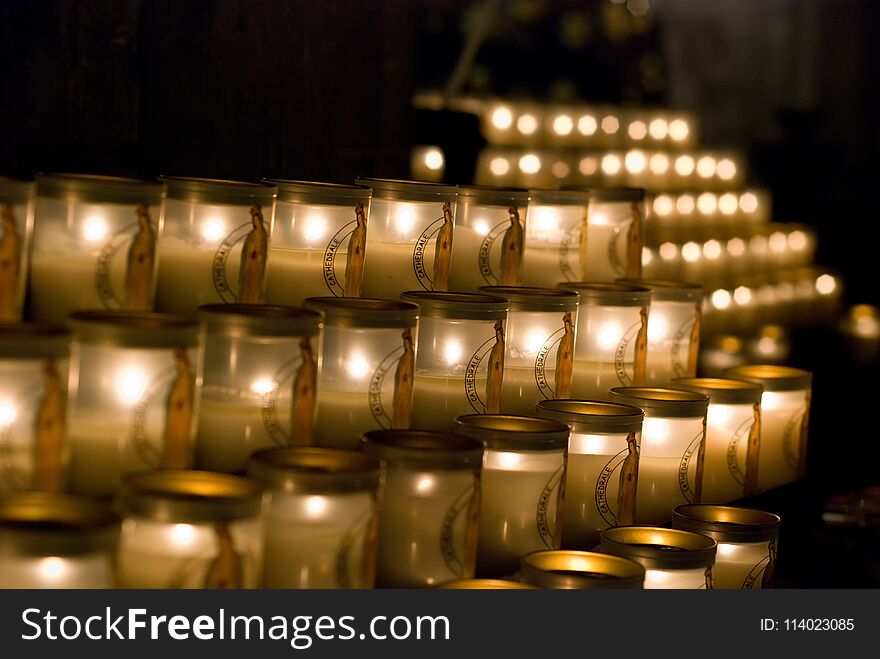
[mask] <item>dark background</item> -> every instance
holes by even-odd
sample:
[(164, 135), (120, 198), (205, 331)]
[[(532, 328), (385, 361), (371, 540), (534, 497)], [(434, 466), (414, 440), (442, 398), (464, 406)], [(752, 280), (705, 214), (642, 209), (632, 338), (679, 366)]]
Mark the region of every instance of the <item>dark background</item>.
[[(447, 180), (465, 184), (480, 140), (473, 117), (412, 111), (410, 101), (416, 91), (446, 85), (468, 33), (478, 25), (485, 3), (444, 0), (0, 0), (0, 174), (29, 175), (39, 171), (71, 171), (152, 177), (161, 174), (249, 179), (265, 176), (346, 182), (358, 175), (407, 177), (410, 147), (416, 143), (440, 144), (447, 153)], [(667, 105), (699, 112), (704, 145), (741, 147), (749, 156), (750, 182), (771, 188), (775, 220), (804, 222), (819, 231), (817, 261), (842, 273), (846, 303), (880, 303), (877, 195), (880, 157), (880, 84), (880, 3), (867, 0), (494, 0), (485, 39), (459, 90), (466, 93), (529, 97), (545, 101), (595, 100), (612, 103)], [(878, 359), (857, 359), (831, 321), (826, 326), (794, 331), (790, 363), (816, 372), (808, 479), (748, 503), (784, 514), (779, 580), (789, 586), (880, 586), (880, 544), (877, 529), (831, 529), (820, 520), (826, 497), (880, 482), (880, 438), (876, 429)]]

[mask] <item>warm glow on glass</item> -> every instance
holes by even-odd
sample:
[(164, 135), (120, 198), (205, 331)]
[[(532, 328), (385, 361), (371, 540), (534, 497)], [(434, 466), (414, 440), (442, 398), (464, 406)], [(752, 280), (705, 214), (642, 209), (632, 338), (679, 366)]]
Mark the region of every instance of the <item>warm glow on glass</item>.
[(450, 365), (457, 364), (461, 358), (463, 351), (462, 345), (458, 342), (454, 341), (450, 341), (446, 343), (443, 354), (445, 361)]
[(415, 216), (411, 207), (403, 206), (399, 208), (396, 217), (396, 224), (397, 230), (401, 233), (408, 233), (413, 229), (415, 222)]
[(735, 237), (727, 241), (727, 250), (730, 255), (735, 257), (742, 256), (745, 252), (745, 243), (740, 237)]
[(644, 441), (650, 442), (656, 444), (663, 443), (667, 438), (669, 430), (669, 423), (664, 419), (649, 417), (645, 417), (643, 423), (643, 429), (642, 436)]
[(40, 560), (38, 570), (42, 578), (48, 581), (54, 581), (59, 579), (64, 575), (66, 567), (64, 559), (57, 557), (47, 557)]
[(701, 251), (700, 247), (696, 242), (690, 241), (682, 245), (681, 254), (683, 259), (688, 262), (695, 262), (700, 259)]
[(501, 468), (506, 469), (514, 469), (520, 464), (520, 457), (517, 453), (509, 452), (498, 452), (496, 455), (497, 460)]
[(704, 156), (697, 161), (696, 168), (697, 174), (702, 178), (710, 178), (716, 173), (716, 160), (710, 156)]
[(223, 237), (225, 233), (225, 226), (222, 220), (216, 219), (208, 219), (202, 227), (202, 234), (204, 239), (208, 242), (212, 243), (219, 242)]
[(567, 115), (559, 115), (554, 120), (553, 125), (553, 129), (556, 134), (562, 136), (567, 136), (573, 131), (574, 123), (571, 117)]
[(118, 393), (124, 401), (131, 403), (137, 402), (143, 394), (146, 388), (146, 380), (141, 372), (134, 370), (129, 370), (123, 372), (119, 377), (117, 383)]
[(544, 232), (554, 231), (557, 227), (558, 220), (556, 214), (551, 210), (547, 209), (543, 209), (535, 216), (534, 225), (536, 230)]
[(672, 213), (674, 206), (672, 198), (667, 195), (660, 195), (653, 200), (653, 209), (656, 214), (660, 216), (666, 216)]
[(614, 154), (606, 154), (602, 160), (602, 169), (605, 174), (610, 175), (615, 175), (620, 172), (622, 163), (620, 157)]
[(770, 236), (768, 241), (770, 250), (777, 253), (785, 252), (788, 242), (786, 235), (781, 232), (773, 232)]
[(660, 257), (664, 260), (672, 260), (677, 256), (678, 252), (678, 247), (674, 243), (666, 242), (660, 245), (659, 251)]
[(728, 158), (724, 158), (717, 162), (717, 176), (723, 180), (732, 180), (736, 174), (736, 166), (734, 162)]
[(545, 333), (540, 331), (535, 331), (528, 335), (526, 342), (526, 350), (529, 352), (537, 352), (544, 343), (547, 337)]
[(778, 409), (782, 402), (782, 398), (778, 393), (765, 391), (762, 395), (762, 399), (761, 404), (762, 410), (771, 410)]
[(712, 305), (719, 310), (727, 309), (731, 303), (731, 295), (727, 290), (719, 289), (712, 293), (711, 298)]
[(195, 536), (195, 529), (190, 524), (175, 524), (171, 530), (171, 536), (173, 541), (177, 544), (182, 545), (186, 545), (192, 542)]
[(806, 247), (807, 241), (806, 235), (803, 231), (795, 230), (789, 234), (787, 239), (789, 248), (795, 251), (803, 250)]
[(712, 239), (703, 244), (703, 253), (706, 258), (710, 260), (715, 260), (719, 258), (722, 252), (722, 247), (720, 242), (714, 239)]
[(270, 393), (274, 388), (274, 384), (272, 380), (268, 379), (261, 379), (256, 381), (251, 384), (251, 388), (252, 392), (258, 395), (264, 395)]
[(348, 367), (349, 374), (356, 378), (362, 378), (368, 374), (370, 369), (369, 364), (363, 356), (354, 356), (349, 362)]
[(755, 235), (750, 238), (749, 243), (749, 251), (756, 255), (760, 255), (765, 253), (767, 249), (767, 238), (762, 235)]
[(676, 209), (680, 214), (685, 215), (691, 214), (695, 208), (695, 201), (693, 195), (685, 194), (678, 197), (676, 201)]
[(328, 505), (327, 498), (320, 495), (312, 495), (307, 498), (306, 503), (306, 509), (308, 516), (314, 519), (322, 517), (326, 512)]
[(565, 178), (569, 175), (570, 171), (569, 165), (565, 162), (560, 160), (553, 163), (551, 167), (551, 173), (557, 178)]
[(649, 317), (648, 328), (648, 336), (649, 340), (655, 341), (663, 339), (665, 337), (667, 329), (667, 324), (665, 319), (656, 313), (652, 313)]
[(735, 302), (739, 305), (743, 306), (749, 304), (751, 300), (752, 296), (751, 290), (745, 286), (738, 286), (734, 291), (733, 297)]
[(91, 217), (84, 223), (84, 235), (85, 239), (91, 242), (99, 241), (105, 238), (107, 233), (107, 226), (105, 221), (99, 217)]
[(483, 236), (487, 235), (489, 233), (490, 229), (489, 223), (485, 220), (481, 219), (475, 221), (472, 226), (473, 230), (477, 233)]
[(758, 207), (758, 198), (754, 193), (746, 192), (741, 195), (739, 201), (740, 209), (746, 213), (752, 213), (756, 211)]
[(519, 159), (519, 167), (522, 172), (526, 174), (534, 174), (541, 170), (541, 160), (536, 154), (526, 154)]
[(589, 136), (594, 134), (597, 129), (597, 123), (596, 118), (591, 115), (582, 115), (579, 119), (577, 124), (578, 130), (582, 135)]
[(497, 157), (492, 159), (489, 166), (492, 174), (496, 176), (504, 176), (510, 171), (510, 162), (505, 158)]
[(499, 107), (493, 112), (491, 121), (495, 128), (501, 130), (509, 129), (512, 124), (513, 119), (511, 111), (505, 107)]
[(644, 171), (647, 164), (646, 158), (643, 152), (639, 151), (629, 151), (625, 157), (625, 166), (628, 172), (634, 174), (638, 174)]
[(661, 118), (656, 118), (650, 122), (649, 131), (652, 138), (656, 140), (661, 140), (666, 137), (669, 129), (667, 121)]
[(718, 207), (721, 213), (725, 215), (732, 215), (737, 211), (738, 205), (738, 200), (736, 195), (732, 193), (724, 193), (718, 200)]
[(693, 157), (686, 155), (682, 155), (677, 158), (675, 162), (675, 170), (678, 175), (683, 176), (688, 176), (692, 174), (695, 166)]
[(621, 331), (619, 325), (612, 323), (608, 323), (600, 329), (598, 337), (598, 343), (602, 348), (609, 349), (616, 347), (620, 341), (621, 335)]
[(601, 123), (601, 127), (603, 131), (607, 134), (612, 134), (616, 133), (619, 129), (619, 121), (615, 116), (611, 115), (607, 115), (602, 119)]
[(596, 158), (590, 157), (585, 157), (580, 160), (579, 165), (579, 170), (582, 175), (587, 176), (591, 176), (596, 173), (598, 166)]
[(729, 405), (714, 405), (710, 404), (707, 413), (707, 423), (711, 425), (723, 425), (728, 423), (733, 415)]
[(641, 261), (643, 265), (649, 265), (653, 260), (653, 254), (651, 249), (647, 247), (642, 247), (642, 254)]
[(816, 279), (815, 286), (817, 292), (823, 295), (827, 295), (833, 293), (837, 286), (835, 278), (831, 275), (827, 274), (823, 274)]
[(436, 148), (432, 148), (427, 151), (424, 156), (424, 164), (431, 170), (440, 170), (444, 164), (444, 157), (442, 152)]
[(11, 424), (15, 420), (16, 414), (15, 407), (9, 401), (0, 402), (0, 427), (5, 427)]
[(628, 134), (630, 138), (637, 141), (645, 138), (648, 130), (646, 124), (642, 121), (637, 120), (629, 124), (628, 130)]
[(664, 153), (657, 153), (651, 156), (649, 166), (653, 174), (660, 175), (665, 174), (669, 168), (669, 159)]
[(700, 213), (704, 215), (712, 215), (717, 209), (717, 198), (715, 194), (710, 192), (700, 194), (697, 200), (697, 207)]
[(688, 138), (689, 132), (689, 127), (686, 121), (682, 119), (675, 119), (669, 123), (669, 136), (675, 141), (682, 141)]
[(435, 489), (436, 483), (434, 477), (430, 475), (422, 475), (416, 483), (416, 489), (418, 493), (423, 495), (430, 494)]
[(517, 130), (524, 135), (531, 135), (535, 133), (538, 127), (537, 119), (532, 114), (522, 114), (517, 120)]
[(308, 241), (316, 241), (322, 238), (326, 231), (326, 223), (324, 219), (319, 217), (312, 217), (306, 220), (305, 229), (305, 236)]

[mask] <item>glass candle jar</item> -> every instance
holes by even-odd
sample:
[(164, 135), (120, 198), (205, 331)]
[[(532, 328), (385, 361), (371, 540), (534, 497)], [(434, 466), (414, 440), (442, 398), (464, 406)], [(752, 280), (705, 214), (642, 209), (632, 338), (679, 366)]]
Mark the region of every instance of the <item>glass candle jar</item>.
[(667, 280), (617, 280), (622, 283), (646, 287), (652, 291), (648, 329), (648, 334), (645, 384), (653, 386), (663, 386), (675, 377), (695, 377), (698, 362), (703, 293), (700, 284)]
[(642, 276), (642, 253), (645, 212), (645, 190), (641, 188), (599, 188), (590, 190), (590, 201), (587, 218), (586, 236), (584, 241), (583, 279), (610, 282), (620, 277), (637, 278)]
[(257, 588), (261, 580), (262, 560), (261, 514), (263, 489), (256, 481), (232, 475), (200, 471), (174, 470), (165, 472), (135, 475), (123, 480), (118, 493), (118, 505), (124, 518), (117, 561), (120, 586), (126, 588), (151, 589), (186, 588), (224, 589)]
[(567, 424), (571, 429), (568, 450), (562, 528), (562, 546), (571, 549), (591, 549), (598, 543), (600, 530), (612, 526), (635, 523), (639, 466), (639, 449), (644, 414), (641, 408), (621, 404), (572, 400), (548, 400), (538, 404), (536, 410), (538, 416)]
[(363, 186), (272, 179), (265, 182), (278, 186), (278, 195), (266, 274), (265, 301), (272, 304), (300, 305), (305, 298), (315, 296), (336, 296), (357, 297), (361, 296), (371, 190)]
[(314, 436), (316, 445), (334, 448), (357, 448), (361, 436), (366, 430), (386, 428), (409, 428), (411, 417), (418, 325), (418, 306), (407, 302), (383, 299), (318, 297), (306, 299), (304, 306), (324, 313), (323, 353), (321, 373), (318, 383), (317, 418)]
[(455, 232), (455, 247), (450, 275), (451, 290), (469, 291), (483, 285), (520, 286), (528, 199), (528, 190), (471, 186), (458, 186), (458, 209)]
[(292, 445), (309, 445), (313, 441), (317, 387), (321, 350), (321, 313), (294, 307), (230, 304), (202, 306), (199, 311), (204, 347), (201, 370), (203, 377), (196, 445), (196, 463), (200, 468), (214, 471), (237, 472), (245, 469), (251, 453), (262, 448)]
[(419, 349), (416, 361), (412, 413), (412, 428), (448, 431), (452, 428), (456, 417), (465, 414), (499, 413), (501, 402), (505, 345), (504, 326), (508, 311), (508, 301), (503, 297), (481, 294), (410, 291), (401, 295), (401, 300), (419, 305)]
[(523, 582), (542, 588), (557, 589), (642, 589), (645, 579), (645, 569), (641, 564), (626, 558), (595, 552), (564, 550), (545, 550), (532, 553), (524, 557), (521, 562), (520, 577)]
[(792, 482), (804, 476), (806, 468), (808, 429), (812, 384), (812, 373), (805, 370), (779, 365), (744, 365), (724, 370), (724, 376), (754, 382), (763, 386), (761, 402), (760, 451), (758, 474), (758, 490), (762, 491)]
[(35, 183), (0, 176), (0, 322), (15, 322), (21, 320), (30, 253), (30, 244), (33, 230), (35, 199)]
[(520, 582), (501, 579), (462, 579), (448, 582), (437, 587), (440, 589), (465, 589), (488, 590), (525, 589), (535, 589), (536, 587)]
[(198, 328), (195, 322), (177, 315), (115, 311), (85, 311), (72, 314), (70, 320), (73, 336), (70, 361), (68, 435), (71, 448), (70, 487), (76, 492), (107, 496), (114, 491), (121, 476), (131, 472), (161, 468), (183, 468), (189, 465), (196, 428), (201, 377), (197, 370), (200, 359)]
[(529, 286), (554, 286), (561, 281), (575, 281), (583, 279), (583, 270), (585, 255), (584, 231), (590, 194), (586, 191), (533, 189), (529, 191), (528, 222), (526, 227), (522, 277), (522, 284)]
[(501, 411), (508, 414), (533, 415), (535, 406), (540, 400), (570, 397), (575, 349), (575, 334), (579, 297), (576, 291), (548, 288), (520, 287), (489, 287), (481, 287), (480, 291), (506, 298), (510, 303), (507, 325)]
[(42, 322), (63, 323), (71, 311), (90, 308), (152, 310), (156, 283), (156, 245), (163, 230), (165, 191), (161, 183), (113, 177), (78, 175), (50, 175), (37, 177), (37, 201), (29, 284), (29, 317)]
[(66, 494), (37, 492), (20, 492), (0, 496), (0, 588), (33, 589), (103, 589), (114, 587), (114, 555), (119, 537), (120, 518), (105, 504), (88, 498)]
[(640, 386), (644, 384), (647, 349), (648, 318), (651, 296), (651, 289), (624, 284), (589, 282), (564, 282), (559, 287), (577, 291), (580, 297), (577, 322), (576, 344), (571, 393), (572, 398), (594, 400), (606, 400), (611, 386)]
[(621, 526), (602, 530), (600, 548), (602, 552), (631, 559), (642, 565), (646, 568), (644, 589), (713, 589), (713, 573), (717, 544), (711, 537), (677, 529), (643, 526)]
[(711, 537), (718, 543), (713, 575), (713, 583), (715, 589), (759, 589), (772, 587), (777, 551), (777, 541), (781, 518), (773, 513), (751, 509), (703, 504), (680, 505), (672, 511), (672, 527)]
[(483, 445), (478, 441), (464, 436), (428, 431), (381, 430), (364, 433), (363, 451), (382, 460), (384, 481), (380, 518), (376, 586), (387, 588), (407, 588), (435, 586), (445, 582), (474, 576), (477, 547), (480, 500), (480, 474), (483, 457)]
[(693, 392), (663, 388), (641, 387), (621, 387), (610, 389), (610, 400), (640, 407), (645, 411), (640, 447), (638, 486), (635, 521), (639, 524), (663, 524), (669, 521), (671, 510), (682, 503), (700, 503), (704, 466), (706, 417), (709, 401), (707, 396)]
[(263, 520), (264, 562), (262, 586), (268, 588), (372, 588), (374, 584), (378, 526), (378, 501), (380, 478), (380, 462), (359, 452), (329, 449), (297, 447), (259, 451), (253, 455), (248, 472), (249, 476), (263, 483), (269, 493)]
[(66, 444), (65, 427), (70, 334), (63, 328), (33, 324), (0, 324), (0, 491), (30, 489), (60, 491), (65, 488), (69, 452)]
[(707, 418), (704, 467), (702, 485), (702, 501), (706, 503), (724, 503), (757, 493), (759, 469), (762, 385), (756, 383), (735, 379), (699, 377), (674, 379), (670, 386), (707, 395), (710, 399)]
[(159, 249), (160, 265), (157, 294), (157, 310), (192, 315), (200, 305), (215, 303), (261, 303), (263, 298), (269, 238), (273, 225), (276, 191), (275, 185), (193, 178), (165, 177), (168, 195), (165, 227)]
[(464, 415), (456, 419), (455, 432), (481, 441), (486, 448), (483, 461), (481, 502), (476, 574), (480, 577), (502, 577), (514, 574), (523, 555), (541, 549), (559, 549), (562, 526), (558, 522), (561, 515), (564, 493), (563, 483), (569, 434), (569, 428), (566, 424), (548, 419), (505, 415)]
[(373, 192), (368, 247), (369, 257), (365, 263), (363, 293), (367, 297), (396, 298), (404, 291), (416, 289), (435, 291), (449, 291), (449, 283), (457, 193), (455, 186), (385, 179), (357, 178), (357, 184), (371, 187)]

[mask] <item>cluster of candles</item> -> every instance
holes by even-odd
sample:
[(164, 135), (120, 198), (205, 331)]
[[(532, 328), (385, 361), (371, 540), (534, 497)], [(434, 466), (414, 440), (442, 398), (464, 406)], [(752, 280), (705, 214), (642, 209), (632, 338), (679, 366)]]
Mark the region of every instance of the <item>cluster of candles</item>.
[(675, 229), (704, 228), (733, 225), (746, 226), (769, 221), (771, 209), (770, 193), (762, 189), (752, 188), (743, 190), (728, 189), (720, 192), (706, 191), (691, 191), (676, 193), (658, 193), (652, 196), (649, 215), (652, 222), (659, 227)]
[[(475, 577), (510, 578), (548, 586), (532, 575), (559, 561), (599, 561), (590, 550), (625, 545), (678, 545), (601, 536), (608, 529), (676, 524), (678, 506), (721, 504), (790, 482), (803, 474), (811, 381), (808, 372), (777, 366), (742, 366), (716, 380), (696, 379), (703, 292), (698, 284), (641, 278), (644, 190), (510, 190), (370, 179), (349, 186), (287, 181), (249, 183), (167, 178), (158, 183), (73, 175), (39, 177), (37, 185), (3, 180), (4, 243), (16, 249), (8, 320), (19, 321), (27, 281), (28, 322), (0, 325), (0, 490), (0, 543), (4, 543), (3, 585), (167, 587), (428, 587)], [(760, 586), (761, 579), (720, 580), (722, 557), (746, 565), (736, 546), (725, 555), (721, 540), (737, 533), (736, 509), (723, 506), (691, 514), (718, 543), (717, 556), (704, 539), (683, 539), (704, 562), (702, 587), (710, 586), (708, 554), (715, 556), (715, 585)], [(775, 552), (776, 519), (748, 538), (760, 537), (762, 573)], [(665, 571), (673, 561), (634, 552), (636, 561)]]

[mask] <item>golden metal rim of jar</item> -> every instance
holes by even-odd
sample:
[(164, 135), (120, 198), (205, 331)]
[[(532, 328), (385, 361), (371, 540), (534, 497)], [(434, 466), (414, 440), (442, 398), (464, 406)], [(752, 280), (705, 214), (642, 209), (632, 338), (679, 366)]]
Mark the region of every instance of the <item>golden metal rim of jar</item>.
[(466, 436), (436, 431), (398, 429), (400, 430), (374, 430), (365, 432), (362, 437), (362, 445), (364, 452), (387, 462), (389, 466), (412, 464), (441, 469), (454, 469), (479, 468), (482, 464), (484, 449), (482, 442)]
[(571, 431), (568, 425), (557, 420), (535, 417), (500, 414), (469, 414), (460, 416), (455, 419), (454, 432), (483, 442), (487, 448), (495, 450), (539, 450), (552, 451), (566, 449)]
[(524, 582), (540, 587), (562, 589), (630, 588), (639, 589), (644, 587), (645, 568), (639, 563), (630, 559), (596, 552), (565, 550), (543, 550), (530, 553), (522, 557), (520, 573)]
[(263, 488), (261, 484), (251, 479), (217, 472), (190, 470), (167, 470), (127, 476), (122, 482), (118, 492), (119, 503), (124, 515), (133, 515), (168, 522), (202, 522), (225, 521), (255, 517), (259, 514), (262, 502)]
[(643, 408), (647, 413), (650, 411), (662, 416), (681, 418), (701, 417), (706, 415), (709, 403), (709, 397), (703, 394), (681, 389), (675, 389), (664, 387), (615, 387), (608, 390), (611, 401), (621, 402)]
[(154, 205), (160, 204), (166, 195), (166, 188), (160, 181), (114, 176), (72, 173), (41, 173), (36, 176), (36, 189), (38, 198), (62, 199), (74, 202), (101, 203), (115, 203), (137, 205), (141, 204)]
[(587, 189), (575, 189), (531, 188), (528, 190), (529, 198), (529, 204), (548, 205), (560, 205), (585, 206), (590, 202), (592, 191)]
[(306, 195), (313, 195), (317, 197), (329, 196), (338, 197), (344, 196), (356, 199), (363, 198), (369, 199), (371, 195), (371, 187), (362, 185), (305, 180), (263, 178), (260, 182), (276, 186), (279, 192), (293, 192)]
[(497, 206), (507, 208), (511, 206), (523, 207), (527, 206), (529, 199), (529, 193), (527, 189), (511, 187), (475, 186), (458, 186), (458, 193), (461, 200), (471, 204), (478, 205)]
[(290, 447), (259, 450), (252, 454), (248, 469), (248, 476), (272, 489), (293, 493), (311, 492), (375, 490), (379, 483), (381, 465), (378, 459), (359, 451), (311, 447)]
[(570, 426), (574, 432), (608, 431), (625, 433), (641, 431), (645, 412), (638, 406), (621, 403), (572, 399), (552, 399), (539, 402), (536, 406), (536, 413), (543, 418), (554, 419)]
[(294, 340), (302, 336), (314, 336), (320, 332), (324, 313), (306, 308), (276, 305), (248, 304), (209, 304), (198, 307), (198, 318), (208, 331), (231, 332), (236, 334), (241, 331), (258, 336), (286, 337)]
[(414, 197), (427, 194), (432, 196), (441, 195), (456, 197), (458, 193), (457, 186), (442, 184), (426, 181), (400, 179), (357, 177), (355, 180), (356, 184), (372, 188), (374, 197), (389, 198), (400, 196), (401, 200), (405, 198), (411, 193)]
[(477, 590), (496, 590), (519, 589), (538, 589), (536, 586), (516, 581), (500, 579), (464, 579), (447, 582), (438, 586), (437, 589), (454, 589)]
[(62, 358), (69, 355), (72, 334), (67, 328), (47, 324), (26, 322), (28, 323), (0, 323), (0, 359), (31, 359)]
[(760, 403), (763, 392), (763, 386), (759, 383), (730, 378), (702, 377), (684, 377), (674, 379), (670, 381), (671, 388), (678, 388), (709, 396), (710, 404), (751, 404)]
[(275, 200), (277, 193), (276, 186), (268, 183), (194, 177), (162, 176), (158, 179), (166, 184), (168, 199), (193, 203), (211, 203), (241, 205), (258, 204), (264, 206), (270, 206)]
[(762, 385), (765, 391), (771, 392), (786, 391), (794, 391), (808, 389), (812, 386), (812, 372), (790, 366), (763, 364), (748, 364), (727, 368), (722, 371), (723, 376), (755, 382)]
[(27, 204), (35, 196), (36, 188), (36, 183), (32, 180), (19, 179), (11, 177), (0, 176), (0, 202), (12, 204)]
[(644, 306), (649, 305), (651, 298), (651, 289), (644, 287), (630, 284), (587, 281), (567, 281), (556, 284), (558, 288), (573, 290), (579, 294), (581, 304), (588, 303), (612, 306)]
[(120, 517), (103, 501), (78, 495), (32, 491), (5, 494), (0, 497), (0, 528), (9, 527), (24, 530), (39, 530), (85, 532), (112, 528), (120, 523)]
[(75, 339), (85, 343), (115, 345), (130, 347), (158, 347), (195, 346), (198, 342), (198, 325), (195, 318), (174, 314), (117, 310), (85, 310), (71, 313), (68, 318)]
[(307, 297), (303, 302), (303, 308), (323, 312), (326, 327), (359, 327), (395, 329), (417, 326), (419, 311), (418, 305), (398, 300), (379, 298), (327, 297)]
[(510, 304), (510, 311), (576, 311), (579, 303), (579, 294), (573, 290), (537, 287), (483, 286), (477, 288), (481, 292), (502, 297), (508, 300)]
[(701, 301), (703, 297), (703, 289), (701, 283), (673, 280), (620, 278), (615, 280), (616, 283), (629, 284), (651, 289), (652, 301), (687, 302), (694, 302)]
[(418, 305), (420, 317), (447, 319), (474, 320), (483, 320), (490, 321), (507, 319), (509, 303), (505, 297), (480, 293), (454, 292), (407, 291), (400, 294), (400, 299)]
[(603, 552), (632, 559), (649, 569), (692, 569), (711, 566), (714, 562), (718, 543), (713, 538), (690, 531), (660, 527), (638, 526), (609, 527), (600, 532), (600, 545)]
[(672, 509), (672, 527), (679, 529), (710, 536), (718, 542), (765, 542), (777, 537), (782, 520), (778, 515), (761, 510), (709, 504), (684, 504)]

